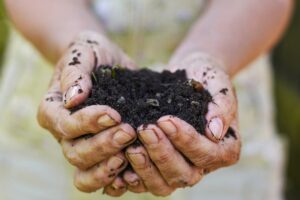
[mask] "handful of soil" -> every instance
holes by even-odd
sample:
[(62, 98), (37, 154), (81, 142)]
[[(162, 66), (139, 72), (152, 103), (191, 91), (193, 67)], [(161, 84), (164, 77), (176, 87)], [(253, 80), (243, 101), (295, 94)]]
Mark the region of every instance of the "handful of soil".
[(129, 123), (134, 129), (143, 124), (145, 125), (156, 122), (161, 117), (167, 115), (173, 115), (178, 117), (192, 125), (200, 134), (204, 134), (207, 121), (206, 122), (205, 116), (208, 111), (208, 104), (212, 101), (212, 97), (208, 91), (203, 88), (201, 84), (193, 80), (188, 80), (186, 76), (185, 70), (179, 70), (173, 73), (166, 71), (160, 73), (145, 69), (134, 71), (122, 68), (107, 66), (101, 66), (92, 73), (92, 80), (93, 84), (91, 93), (85, 102), (71, 110), (73, 112), (90, 105), (107, 105), (119, 112), (122, 118), (122, 122)]

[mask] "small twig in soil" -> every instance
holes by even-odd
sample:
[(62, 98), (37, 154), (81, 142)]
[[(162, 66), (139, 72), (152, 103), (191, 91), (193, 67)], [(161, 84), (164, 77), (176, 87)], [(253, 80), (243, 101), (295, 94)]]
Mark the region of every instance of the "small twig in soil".
[(92, 72), (92, 76), (95, 82), (98, 83), (97, 77), (96, 76), (94, 72)]

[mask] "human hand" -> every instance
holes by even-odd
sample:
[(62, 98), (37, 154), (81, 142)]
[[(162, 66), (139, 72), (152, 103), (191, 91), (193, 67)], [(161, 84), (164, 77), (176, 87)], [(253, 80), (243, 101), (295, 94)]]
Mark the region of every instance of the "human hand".
[[(174, 116), (165, 116), (159, 119), (156, 125), (152, 124), (145, 127), (141, 126), (138, 130), (138, 136), (144, 146), (132, 147), (127, 148), (126, 155), (135, 172), (125, 173), (123, 177), (124, 181), (128, 183), (128, 189), (134, 192), (143, 192), (148, 191), (156, 195), (166, 196), (179, 187), (191, 186), (200, 181), (203, 175), (219, 168), (231, 165), (237, 162), (239, 158), (241, 143), (237, 125), (237, 103), (233, 88), (229, 78), (224, 71), (220, 69), (220, 65), (210, 58), (199, 55), (194, 55), (175, 65), (171, 65), (171, 70), (182, 69), (186, 69), (188, 78), (193, 79), (203, 84), (204, 88), (208, 90), (213, 97), (213, 101), (209, 105), (208, 111), (206, 118), (208, 122), (205, 133), (199, 133), (188, 123)], [(112, 195), (121, 195), (121, 190), (112, 190), (108, 188), (107, 191)]]
[(103, 187), (112, 182), (115, 178), (126, 166), (128, 162), (121, 151), (123, 148), (135, 140), (136, 136), (134, 129), (128, 124), (121, 124), (121, 117), (117, 111), (105, 105), (97, 105), (89, 106), (72, 113), (68, 110), (84, 101), (88, 96), (92, 87), (91, 74), (95, 67), (102, 65), (113, 65), (117, 64), (131, 68), (135, 67), (133, 62), (119, 49), (103, 36), (90, 32), (86, 32), (79, 35), (71, 45), (59, 62), (55, 68), (54, 74), (48, 91), (40, 105), (37, 117), (40, 125), (50, 131), (56, 139), (60, 142), (65, 156), (69, 162), (77, 168), (74, 178), (74, 184), (80, 191), (91, 192)]

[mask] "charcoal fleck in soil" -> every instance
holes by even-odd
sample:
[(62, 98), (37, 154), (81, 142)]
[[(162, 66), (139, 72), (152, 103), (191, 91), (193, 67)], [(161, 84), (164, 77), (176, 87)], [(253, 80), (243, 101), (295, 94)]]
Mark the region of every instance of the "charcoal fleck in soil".
[(179, 70), (173, 73), (166, 71), (160, 73), (145, 69), (134, 71), (126, 69), (107, 66), (101, 66), (92, 73), (93, 86), (90, 95), (85, 102), (71, 110), (72, 113), (84, 107), (97, 104), (110, 106), (119, 112), (122, 117), (122, 121), (130, 124), (135, 128), (143, 124), (155, 123), (161, 117), (165, 115), (174, 115), (184, 120), (194, 126), (199, 133), (204, 134), (206, 122), (205, 116), (208, 110), (208, 104), (212, 101), (212, 97), (207, 90), (203, 89), (202, 85), (192, 80), (188, 80), (184, 70)]

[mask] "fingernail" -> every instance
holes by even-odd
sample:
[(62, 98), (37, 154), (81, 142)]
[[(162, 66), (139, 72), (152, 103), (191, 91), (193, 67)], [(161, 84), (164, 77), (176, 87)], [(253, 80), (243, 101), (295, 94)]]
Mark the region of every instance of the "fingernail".
[(77, 84), (72, 86), (66, 91), (66, 92), (64, 96), (64, 104), (67, 104), (72, 98), (78, 94), (82, 93), (83, 92), (81, 86)]
[(133, 137), (127, 133), (122, 130), (119, 130), (114, 134), (113, 139), (117, 144), (122, 145), (123, 145), (130, 142), (130, 141), (134, 139), (134, 137)]
[(132, 182), (129, 182), (129, 185), (132, 186), (136, 186), (140, 183), (138, 182), (140, 181), (136, 180)]
[(97, 122), (98, 122), (99, 125), (106, 127), (112, 126), (116, 124), (116, 123), (111, 117), (107, 115), (104, 115), (100, 117)]
[(159, 125), (162, 129), (168, 136), (172, 136), (176, 134), (177, 133), (177, 129), (176, 127), (171, 121), (167, 120), (167, 121), (158, 122)]
[(223, 123), (221, 119), (219, 118), (213, 118), (209, 123), (209, 125), (208, 126), (211, 132), (215, 138), (219, 140), (220, 139), (221, 139), (223, 128)]
[(141, 166), (145, 164), (146, 161), (144, 155), (140, 153), (128, 153), (129, 160), (135, 165)]
[(124, 160), (118, 157), (114, 156), (115, 157), (112, 157), (108, 160), (107, 165), (107, 166), (109, 169), (113, 169), (115, 170), (119, 168), (123, 165), (124, 161)]
[(113, 190), (119, 190), (120, 188), (120, 190), (125, 188), (125, 186), (117, 186), (114, 182), (111, 186)]
[(113, 190), (115, 190), (119, 189), (119, 187), (113, 183), (111, 186)]
[(158, 138), (156, 134), (153, 130), (142, 130), (139, 132), (139, 136), (140, 135), (143, 142), (147, 144), (157, 144), (158, 142)]

